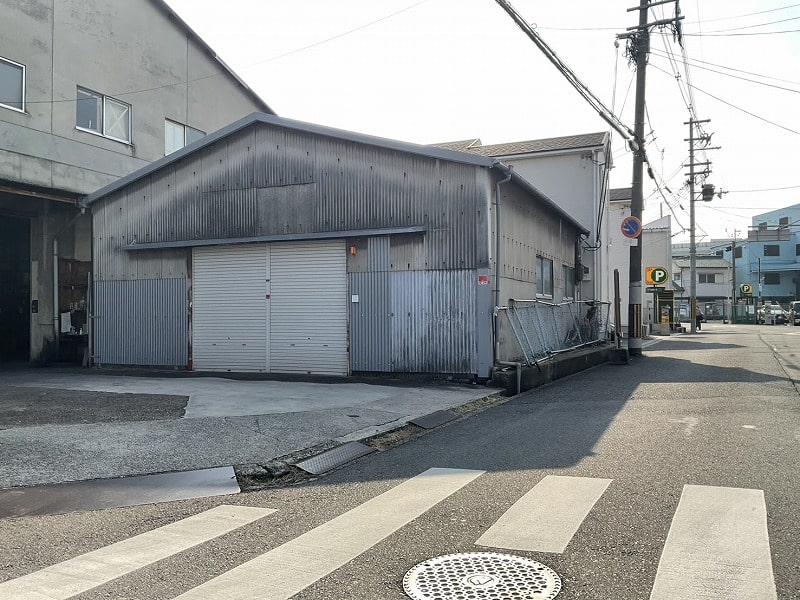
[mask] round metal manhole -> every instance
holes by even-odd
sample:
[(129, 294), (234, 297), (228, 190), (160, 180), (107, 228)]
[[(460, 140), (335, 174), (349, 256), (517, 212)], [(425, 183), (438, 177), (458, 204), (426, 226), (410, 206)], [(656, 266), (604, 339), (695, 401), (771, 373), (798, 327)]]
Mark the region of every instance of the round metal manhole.
[(494, 553), (463, 553), (442, 556), (430, 559), (415, 566), (406, 573), (403, 582), (404, 592), (413, 600), (553, 600), (561, 590), (561, 580), (553, 570), (543, 564), (517, 556)]

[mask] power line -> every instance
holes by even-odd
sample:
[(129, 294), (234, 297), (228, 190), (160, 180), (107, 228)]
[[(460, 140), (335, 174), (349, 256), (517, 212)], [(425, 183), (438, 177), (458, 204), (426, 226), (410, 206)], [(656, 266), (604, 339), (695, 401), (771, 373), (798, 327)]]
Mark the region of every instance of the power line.
[[(789, 88), (755, 80), (725, 72), (697, 65), (693, 68), (699, 68), (714, 73), (740, 80), (760, 85), (777, 89), (794, 93), (800, 94), (800, 90)], [(655, 55), (664, 58), (670, 58), (669, 55), (661, 55), (655, 52)]]
[(707, 31), (705, 35), (738, 31), (745, 29), (749, 29), (771, 25), (800, 19), (800, 16), (796, 17), (792, 17), (785, 19), (764, 23), (739, 27), (723, 30), (717, 30), (708, 32)]
[(792, 189), (796, 189), (800, 188), (800, 185), (794, 185), (796, 186), (791, 186), (772, 188), (757, 189), (741, 190), (728, 190), (729, 192), (734, 193), (748, 193), (763, 192), (778, 191)]
[[(723, 69), (767, 79), (800, 85), (800, 81), (788, 80), (750, 71), (747, 71), (731, 67), (698, 59), (691, 59), (691, 61), (704, 65), (709, 65), (721, 68)], [(653, 50), (654, 53), (661, 52)]]
[[(313, 48), (356, 32), (393, 17), (427, 2), (429, 0), (421, 0), (416, 3), (350, 30), (279, 55), (242, 66), (241, 68), (245, 69), (263, 64)], [(118, 98), (140, 93), (144, 93), (184, 85), (217, 77), (224, 76), (223, 72), (181, 81), (154, 87), (106, 94), (106, 96)], [(59, 100), (52, 99), (48, 100), (26, 100), (25, 104), (57, 104), (77, 101), (77, 99), (69, 99)]]
[[(684, 33), (684, 37), (726, 37), (749, 36), (769, 35), (778, 34), (795, 33), (800, 32), (800, 28), (795, 30), (789, 30), (765, 32), (739, 33)], [(665, 33), (660, 35), (666, 35)]]
[[(718, 101), (757, 119), (800, 136), (800, 132), (774, 122), (724, 100), (700, 88), (691, 84), (688, 84), (694, 89)], [(655, 69), (669, 76), (671, 76), (668, 72), (655, 65), (650, 65)]]

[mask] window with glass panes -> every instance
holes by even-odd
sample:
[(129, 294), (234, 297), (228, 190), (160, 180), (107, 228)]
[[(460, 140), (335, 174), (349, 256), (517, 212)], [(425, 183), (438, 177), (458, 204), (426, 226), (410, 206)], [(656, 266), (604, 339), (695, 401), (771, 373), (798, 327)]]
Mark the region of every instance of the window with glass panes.
[(537, 294), (539, 296), (553, 297), (553, 260), (541, 256), (536, 256), (536, 272)]
[(25, 66), (0, 56), (0, 106), (23, 112), (25, 109)]
[(131, 142), (131, 105), (84, 88), (77, 88), (76, 117), (76, 127), (82, 130), (88, 131), (120, 141)]
[(202, 131), (166, 118), (165, 123), (165, 156), (180, 149), (205, 136), (207, 134)]

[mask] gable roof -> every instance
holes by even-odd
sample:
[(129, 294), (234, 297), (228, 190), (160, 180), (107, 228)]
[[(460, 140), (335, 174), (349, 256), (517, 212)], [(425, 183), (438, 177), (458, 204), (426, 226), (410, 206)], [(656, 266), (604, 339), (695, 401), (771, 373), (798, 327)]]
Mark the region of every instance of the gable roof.
[(398, 141), (386, 138), (357, 133), (285, 118), (273, 114), (253, 113), (252, 114), (202, 138), (84, 197), (80, 204), (85, 207), (165, 167), (197, 152), (239, 131), (259, 123), (286, 128), (311, 134), (413, 154), (490, 169), (497, 169), (505, 176), (528, 192), (540, 202), (569, 222), (582, 234), (588, 235), (588, 231), (575, 219), (523, 177), (508, 166), (493, 158), (441, 148)]
[(629, 188), (614, 188), (610, 189), (610, 201), (631, 201), (632, 197), (632, 188), (628, 187)]
[[(607, 132), (592, 133), (549, 138), (487, 145), (481, 145), (479, 139), (468, 146), (460, 149), (464, 151), (484, 156), (499, 157), (506, 157), (556, 151), (588, 149), (602, 147), (608, 142), (609, 136)], [(436, 145), (440, 148), (463, 142), (450, 142)]]
[(473, 139), (430, 144), (430, 146), (458, 151), (467, 151), (471, 148), (477, 146), (481, 146), (481, 141), (478, 137)]
[(483, 167), (490, 168), (500, 163), (494, 159), (461, 152), (393, 140), (280, 117), (273, 114), (253, 113), (180, 149), (86, 196), (81, 203), (84, 207), (134, 182), (144, 178), (167, 165), (178, 161), (239, 131), (258, 123), (276, 126), (317, 135), (394, 150)]
[(150, 0), (156, 7), (164, 13), (167, 18), (175, 23), (187, 33), (193, 40), (198, 45), (208, 54), (211, 59), (217, 62), (224, 72), (256, 102), (262, 112), (272, 114), (276, 114), (257, 93), (243, 81), (217, 54), (164, 0)]

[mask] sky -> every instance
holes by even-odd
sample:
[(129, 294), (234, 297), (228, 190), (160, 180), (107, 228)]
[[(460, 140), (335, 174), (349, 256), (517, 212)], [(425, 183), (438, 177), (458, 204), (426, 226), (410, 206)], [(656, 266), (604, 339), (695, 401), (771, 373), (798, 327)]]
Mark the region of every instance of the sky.
[[(477, 138), (488, 144), (606, 131), (611, 129), (494, 0), (208, 0), (166, 1), (279, 116), (361, 133), (421, 144)], [(674, 242), (689, 240), (688, 141), (691, 106), (705, 134), (711, 134), (710, 149), (696, 154), (696, 162), (710, 161), (708, 181), (725, 193), (709, 202), (695, 201), (697, 242), (747, 235), (753, 216), (800, 202), (800, 3), (789, 0), (682, 0), (682, 48), (670, 29), (653, 29), (646, 78), (646, 149), (658, 186), (645, 175), (643, 222), (671, 214)], [(574, 0), (570, 2), (511, 0), (513, 6), (592, 92), (630, 128), (634, 125), (635, 73), (626, 56), (624, 38), (615, 46), (617, 35), (638, 23), (637, 0)], [(613, 135), (611, 187), (630, 187), (633, 163), (623, 138)], [(650, 8), (651, 21), (674, 16), (674, 2)]]

